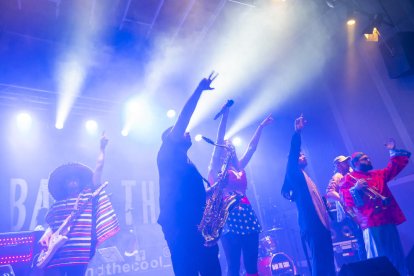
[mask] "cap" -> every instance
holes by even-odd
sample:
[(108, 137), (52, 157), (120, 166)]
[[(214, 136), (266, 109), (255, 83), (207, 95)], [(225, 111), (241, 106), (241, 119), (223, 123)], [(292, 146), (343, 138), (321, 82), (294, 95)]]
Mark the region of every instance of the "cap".
[(336, 157), (335, 157), (333, 161), (333, 164), (336, 165), (337, 163), (341, 163), (350, 159), (350, 157), (348, 156), (341, 155)]
[(364, 154), (363, 152), (356, 152), (352, 154), (351, 157), (351, 163), (352, 167), (356, 168), (355, 167), (355, 165)]

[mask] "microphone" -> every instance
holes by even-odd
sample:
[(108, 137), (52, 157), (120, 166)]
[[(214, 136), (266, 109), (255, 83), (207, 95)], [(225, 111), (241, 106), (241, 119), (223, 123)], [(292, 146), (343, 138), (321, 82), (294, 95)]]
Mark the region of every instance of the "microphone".
[(202, 139), (208, 143), (215, 146), (221, 147), (228, 148), (228, 146), (224, 145), (217, 144), (212, 140), (204, 136), (202, 136)]
[(214, 141), (204, 136), (202, 136), (202, 139), (208, 143), (214, 145), (215, 145)]
[(220, 112), (215, 115), (214, 120), (215, 120), (221, 116), (224, 112), (226, 108), (231, 107), (234, 103), (234, 101), (232, 100), (228, 100), (226, 104), (224, 105), (220, 111)]

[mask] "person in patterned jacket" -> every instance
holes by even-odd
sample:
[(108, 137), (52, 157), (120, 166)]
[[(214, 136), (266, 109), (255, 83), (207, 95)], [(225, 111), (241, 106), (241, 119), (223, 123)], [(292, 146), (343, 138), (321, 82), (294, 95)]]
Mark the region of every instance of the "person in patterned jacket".
[[(281, 191), (282, 196), (287, 199), (296, 203), (298, 214), (298, 221), (303, 245), (307, 244), (310, 250), (310, 254), (312, 261), (310, 267), (313, 276), (317, 276), (322, 275), (327, 276), (336, 275), (334, 262), (334, 258), (328, 214), (325, 205), (319, 192), (314, 182), (307, 174), (304, 170), (308, 164), (306, 156), (301, 150), (301, 134), (306, 122), (303, 116), (301, 116), (295, 120), (294, 127), (295, 131), (291, 139), (291, 143), (284, 181)], [(306, 246), (303, 246), (306, 254)]]
[(374, 170), (368, 155), (362, 152), (356, 152), (352, 154), (351, 161), (354, 171), (344, 176), (340, 191), (343, 203), (347, 211), (355, 214), (354, 219), (359, 225), (363, 232), (365, 246), (367, 253), (367, 258), (372, 258), (382, 256), (386, 256), (402, 275), (406, 275), (406, 268), (404, 262), (404, 255), (398, 231), (396, 226), (404, 222), (406, 219), (390, 190), (387, 183), (396, 176), (407, 166), (411, 153), (405, 150), (399, 150), (395, 149), (395, 141), (391, 139), (385, 144), (390, 153), (390, 159), (386, 168), (382, 169)]
[[(247, 275), (258, 275), (257, 263), (258, 257), (259, 235), (261, 231), (261, 226), (247, 197), (246, 198), (247, 182), (245, 168), (256, 150), (261, 134), (263, 128), (272, 122), (273, 118), (269, 115), (258, 127), (244, 154), (239, 160), (235, 154), (229, 164), (224, 191), (224, 195), (236, 192), (241, 195), (240, 203), (235, 206), (230, 212), (222, 233), (221, 240), (224, 249), (228, 267), (227, 275), (232, 276), (236, 276), (240, 275), (240, 259), (242, 251), (243, 253), (243, 261)], [(209, 168), (209, 184), (214, 185), (220, 176), (220, 169), (226, 156), (228, 149), (221, 147), (215, 146)], [(229, 113), (229, 106), (225, 106), (224, 112), (219, 127), (217, 137), (216, 144), (221, 145), (225, 145), (234, 151), (234, 147), (231, 142), (224, 140), (228, 115)]]
[[(98, 189), (102, 186), (101, 177), (104, 164), (105, 151), (108, 141), (104, 134), (100, 141), (100, 150), (95, 171), (80, 163), (70, 163), (62, 165), (56, 168), (50, 175), (48, 183), (49, 192), (56, 201), (51, 207), (46, 217), (46, 221), (49, 226), (42, 237), (39, 242), (43, 247), (45, 251), (54, 246), (53, 241), (50, 240), (52, 234), (56, 232), (68, 216), (73, 212), (78, 214), (70, 225), (69, 231), (67, 234), (67, 240), (62, 246), (58, 248), (49, 261), (45, 262), (44, 271), (44, 275), (55, 276), (84, 275), (88, 265), (94, 254), (97, 246), (114, 235), (120, 230), (117, 218), (108, 196), (104, 190)], [(93, 194), (95, 190), (100, 192)]]

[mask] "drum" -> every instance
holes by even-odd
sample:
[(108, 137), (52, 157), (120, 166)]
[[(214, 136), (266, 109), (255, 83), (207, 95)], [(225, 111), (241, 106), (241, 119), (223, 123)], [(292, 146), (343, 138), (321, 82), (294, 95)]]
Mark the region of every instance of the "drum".
[(286, 254), (282, 252), (278, 252), (269, 256), (258, 259), (258, 269), (259, 275), (264, 276), (269, 276), (278, 275), (280, 276), (297, 275), (297, 270), (292, 259)]
[(268, 235), (267, 235), (260, 239), (259, 244), (259, 256), (262, 257), (269, 256), (274, 253), (276, 252), (276, 243), (275, 239)]

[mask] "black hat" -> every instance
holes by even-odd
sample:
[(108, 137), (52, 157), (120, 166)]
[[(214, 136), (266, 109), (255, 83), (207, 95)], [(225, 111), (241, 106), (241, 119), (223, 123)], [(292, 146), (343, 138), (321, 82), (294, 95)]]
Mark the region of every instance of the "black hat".
[(86, 187), (93, 187), (93, 171), (88, 167), (80, 163), (69, 163), (60, 166), (53, 170), (49, 177), (48, 186), (49, 191), (55, 200), (62, 200), (67, 198), (69, 192), (65, 188), (65, 183), (69, 180), (74, 179), (78, 179), (81, 189), (83, 189)]

